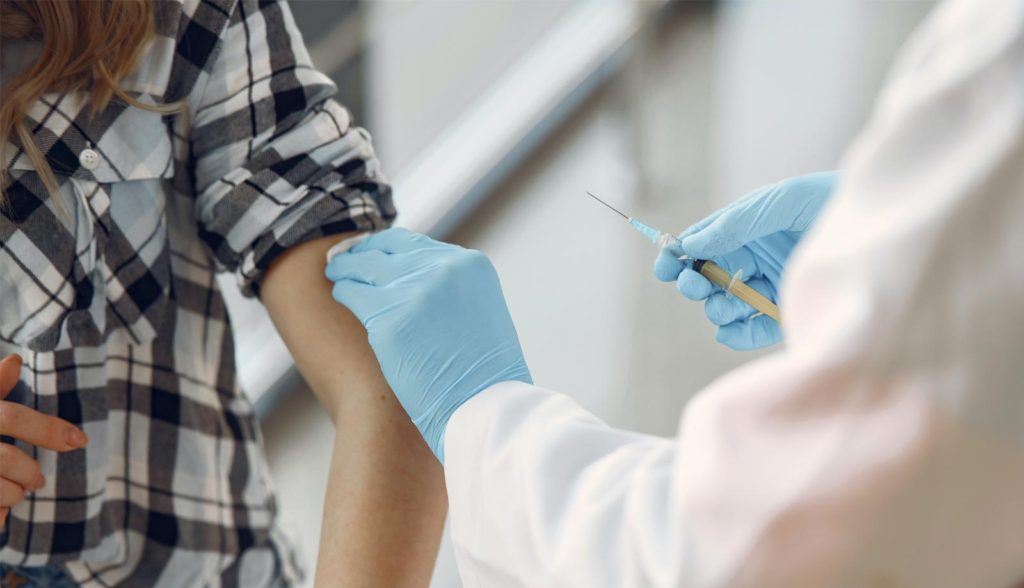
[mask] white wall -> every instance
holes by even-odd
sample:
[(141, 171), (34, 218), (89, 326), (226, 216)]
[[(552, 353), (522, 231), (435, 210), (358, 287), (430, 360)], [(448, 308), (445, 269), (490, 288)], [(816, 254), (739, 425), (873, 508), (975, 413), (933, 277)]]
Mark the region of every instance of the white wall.
[(724, 202), (756, 185), (808, 171), (834, 168), (843, 150), (867, 118), (875, 92), (882, 82), (891, 58), (915, 23), (935, 4), (929, 1), (750, 0), (722, 3), (717, 15), (712, 60), (710, 158), (709, 191)]
[(535, 41), (573, 6), (570, 0), (525, 1), (519, 0), (492, 0), (477, 2), (458, 0), (371, 2), (367, 5), (367, 74), (369, 127), (373, 133), (377, 150), (387, 169), (401, 170), (482, 93)]

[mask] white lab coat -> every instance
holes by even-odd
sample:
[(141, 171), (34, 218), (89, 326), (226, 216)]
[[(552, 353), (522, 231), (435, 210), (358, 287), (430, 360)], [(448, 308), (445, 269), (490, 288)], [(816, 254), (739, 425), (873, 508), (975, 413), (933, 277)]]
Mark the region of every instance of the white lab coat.
[(674, 440), (611, 429), (562, 394), (519, 383), (498, 384), (461, 406), (446, 432), (446, 475), (456, 556), (466, 587), (837, 586), (1004, 587), (1024, 583), (1024, 2), (1018, 0), (957, 0), (939, 6), (904, 48), (870, 122), (843, 161), (846, 174), (833, 200), (792, 260), (781, 294), (788, 343), (778, 352), (721, 377), (688, 404)]

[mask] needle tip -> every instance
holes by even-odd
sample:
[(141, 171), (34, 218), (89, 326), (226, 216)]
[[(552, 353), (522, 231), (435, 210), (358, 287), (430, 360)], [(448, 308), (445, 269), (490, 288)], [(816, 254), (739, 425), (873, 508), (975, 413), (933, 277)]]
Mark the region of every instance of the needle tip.
[(613, 211), (627, 220), (630, 220), (630, 217), (620, 211), (598, 197), (589, 191), (585, 191), (588, 195), (602, 204)]

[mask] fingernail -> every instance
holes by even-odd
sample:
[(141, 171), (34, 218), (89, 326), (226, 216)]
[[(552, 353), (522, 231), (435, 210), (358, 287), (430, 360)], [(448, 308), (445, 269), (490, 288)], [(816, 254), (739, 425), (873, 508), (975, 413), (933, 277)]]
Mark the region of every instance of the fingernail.
[(46, 481), (45, 477), (41, 474), (37, 474), (36, 485), (36, 489), (39, 489), (45, 486), (46, 482)]
[(76, 428), (68, 428), (66, 435), (66, 440), (68, 444), (76, 448), (81, 448), (86, 446), (88, 442), (86, 435), (81, 431)]

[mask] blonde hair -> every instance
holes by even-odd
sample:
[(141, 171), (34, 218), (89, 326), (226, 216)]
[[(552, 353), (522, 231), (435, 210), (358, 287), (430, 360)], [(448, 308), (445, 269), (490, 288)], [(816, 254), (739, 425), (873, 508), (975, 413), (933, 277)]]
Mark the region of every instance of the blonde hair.
[[(141, 103), (120, 88), (119, 82), (134, 70), (155, 32), (154, 6), (151, 0), (0, 0), (0, 40), (28, 39), (41, 42), (41, 51), (34, 64), (10, 80), (5, 80), (0, 91), (0, 137), (16, 137), (49, 192), (54, 195), (58, 189), (56, 178), (44, 155), (35, 143), (26, 123), (26, 112), (46, 92), (88, 92), (91, 114), (103, 111), (114, 97), (132, 106), (164, 112), (178, 109), (176, 105), (149, 105)], [(8, 178), (5, 154), (0, 153), (0, 184), (6, 189)], [(0, 204), (7, 200), (0, 196)]]

